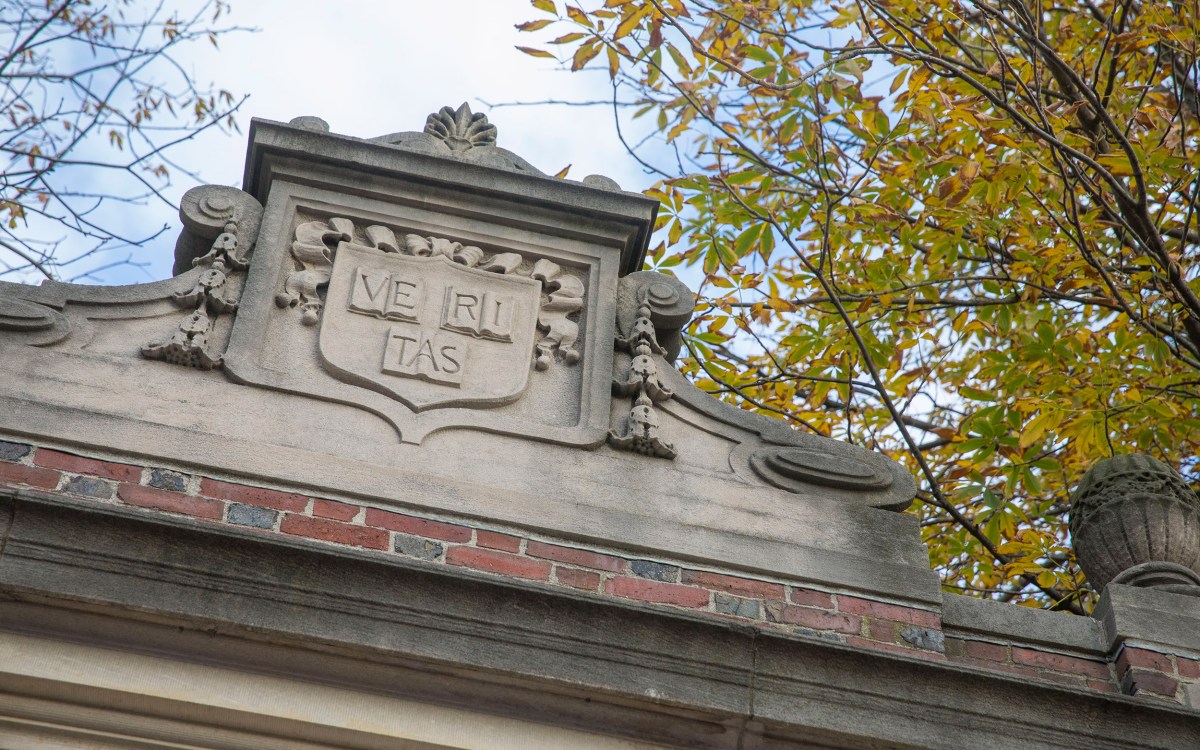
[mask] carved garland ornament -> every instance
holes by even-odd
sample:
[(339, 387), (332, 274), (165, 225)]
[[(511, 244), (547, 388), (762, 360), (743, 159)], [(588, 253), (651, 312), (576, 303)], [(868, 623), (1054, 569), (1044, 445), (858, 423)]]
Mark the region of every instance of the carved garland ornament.
[[(327, 221), (302, 222), (297, 228), (291, 250), (299, 268), (289, 274), (275, 300), (280, 308), (298, 307), (303, 325), (313, 326), (320, 320), (323, 303), (320, 290), (329, 283), (338, 243), (353, 241), (354, 225), (350, 219), (335, 217)], [(568, 364), (576, 364), (581, 358), (576, 347), (579, 335), (578, 324), (572, 317), (582, 309), (585, 290), (583, 282), (548, 259), (538, 259), (526, 275), (541, 283), (543, 296), (538, 315), (538, 329), (543, 333), (536, 345), (535, 368), (540, 371), (548, 369), (557, 356)], [(420, 257), (444, 257), (459, 265), (499, 274), (519, 274), (523, 256), (514, 252), (502, 252), (489, 257), (481, 248), (442, 238), (407, 234), (400, 243), (392, 229), (372, 224), (363, 230), (369, 246), (383, 253), (397, 253)]]
[(193, 260), (192, 266), (206, 267), (190, 290), (173, 294), (172, 299), (178, 306), (192, 308), (192, 312), (182, 320), (172, 337), (166, 341), (144, 345), (140, 352), (147, 358), (207, 370), (223, 366), (223, 355), (213, 350), (210, 339), (215, 321), (219, 315), (235, 311), (239, 300), (226, 294), (230, 272), (244, 270), (248, 265), (247, 255), (256, 238), (262, 207), (252, 196), (233, 188), (217, 186), (202, 186), (190, 190), (181, 201), (180, 215), (185, 225), (185, 232), (202, 237), (219, 231), (206, 254)]
[(613, 390), (616, 395), (634, 396), (624, 433), (610, 431), (609, 441), (615, 448), (634, 451), (646, 455), (672, 459), (677, 455), (674, 447), (659, 435), (659, 422), (653, 404), (670, 399), (674, 394), (660, 381), (652, 354), (662, 355), (667, 352), (657, 341), (649, 304), (644, 297), (628, 336), (616, 340), (617, 347), (630, 353), (633, 357), (624, 379), (614, 379)]

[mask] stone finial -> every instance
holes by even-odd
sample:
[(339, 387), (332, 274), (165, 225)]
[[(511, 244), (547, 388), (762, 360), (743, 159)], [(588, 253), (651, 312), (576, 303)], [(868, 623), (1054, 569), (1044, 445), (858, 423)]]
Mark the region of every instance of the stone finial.
[(1072, 499), (1069, 523), (1076, 555), (1089, 580), (1098, 591), (1111, 582), (1137, 586), (1159, 588), (1200, 596), (1200, 499), (1175, 470), (1150, 456), (1134, 454), (1114, 457), (1100, 461), (1085, 474)]
[(464, 102), (455, 110), (448, 106), (443, 107), (436, 113), (430, 114), (427, 119), (424, 132), (445, 142), (452, 151), (463, 151), (482, 146), (495, 146), (497, 137), (497, 128), (489, 123), (486, 115), (482, 113), (472, 113), (468, 103)]

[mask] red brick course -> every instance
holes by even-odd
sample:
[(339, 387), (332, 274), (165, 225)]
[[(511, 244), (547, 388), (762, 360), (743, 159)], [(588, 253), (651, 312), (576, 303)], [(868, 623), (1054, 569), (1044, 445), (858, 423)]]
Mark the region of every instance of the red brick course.
[(947, 659), (943, 654), (926, 650), (909, 648), (899, 645), (874, 641), (857, 636), (851, 635), (846, 640), (848, 645), (879, 651), (879, 650), (940, 661)]
[(1122, 674), (1131, 667), (1141, 667), (1171, 674), (1175, 672), (1175, 668), (1168, 656), (1157, 652), (1138, 648), (1128, 647), (1122, 649), (1117, 660), (1118, 674)]
[(347, 522), (352, 521), (359, 513), (362, 507), (325, 499), (314, 499), (312, 510), (313, 516)]
[(280, 530), (284, 533), (370, 549), (385, 550), (389, 548), (390, 535), (384, 530), (293, 514), (286, 514), (280, 524)]
[(774, 583), (709, 572), (684, 569), (681, 575), (681, 583), (696, 585), (709, 589), (723, 591), (746, 597), (766, 599), (783, 599), (785, 587), (781, 584)]
[(792, 604), (803, 606), (815, 607), (832, 610), (834, 607), (833, 596), (827, 592), (818, 591), (809, 589), (797, 588), (793, 588), (789, 593), (789, 600)]
[(1174, 678), (1156, 671), (1137, 668), (1130, 668), (1126, 673), (1121, 682), (1122, 691), (1130, 695), (1137, 695), (1141, 693), (1149, 693), (1155, 695), (1174, 699), (1178, 691), (1179, 685), (1178, 681)]
[[(117, 499), (125, 504), (220, 522), (234, 502), (282, 511), (277, 532), (264, 528), (261, 533), (282, 533), (391, 554), (392, 530), (439, 545), (439, 555), (427, 564), (447, 564), (504, 576), (547, 582), (597, 595), (686, 608), (711, 617), (805, 636), (815, 632), (861, 648), (943, 659), (936, 651), (941, 616), (931, 611), (753, 578), (739, 573), (692, 570), (668, 562), (663, 565), (678, 571), (678, 584), (630, 574), (632, 555), (594, 551), (451, 522), (426, 518), (349, 503), (199, 476), (199, 497), (194, 483), (172, 488), (173, 492), (151, 486), (147, 469), (35, 447), (34, 451), (0, 463), (0, 481), (52, 490), (65, 480), (60, 471), (118, 481)], [(1200, 660), (1130, 646), (1119, 654), (1115, 665), (1102, 659), (1047, 652), (1029, 644), (984, 642), (948, 635), (945, 655), (958, 665), (1025, 678), (1047, 680), (1094, 691), (1138, 694), (1175, 700), (1181, 680), (1200, 680)], [(906, 641), (902, 633), (913, 626), (935, 632), (915, 636), (924, 649)], [(735, 597), (746, 606), (730, 606)]]
[(58, 471), (5, 462), (0, 462), (0, 482), (37, 487), (43, 489), (53, 489), (57, 487), (61, 475)]
[(200, 486), (200, 494), (204, 496), (295, 513), (301, 513), (306, 510), (309, 500), (307, 496), (258, 487), (231, 483), (207, 478), (202, 478)]
[(1013, 646), (1012, 651), (1012, 658), (1014, 663), (1027, 665), (1055, 671), (1101, 678), (1110, 677), (1109, 665), (1105, 663), (1062, 654), (1039, 651), (1027, 648)]
[(470, 541), (473, 532), (469, 527), (441, 522), (373, 508), (367, 508), (364, 525), (382, 528), (444, 541), (461, 543)]
[(1006, 662), (1010, 659), (1009, 654), (1008, 647), (1005, 645), (976, 641), (966, 641), (964, 647), (964, 652), (967, 657), (990, 661)]
[(941, 619), (939, 615), (933, 612), (890, 604), (844, 595), (839, 595), (837, 605), (839, 611), (860, 615), (884, 618), (930, 628), (941, 629)]
[(534, 580), (548, 580), (551, 569), (551, 563), (522, 556), (494, 550), (463, 546), (456, 546), (448, 549), (446, 553), (446, 562), (451, 565), (467, 567), (492, 573)]
[(178, 493), (134, 484), (124, 483), (118, 486), (117, 493), (119, 499), (126, 504), (189, 515), (209, 519), (221, 519), (224, 514), (225, 504), (219, 500), (185, 495)]
[(550, 544), (531, 540), (526, 544), (526, 555), (609, 572), (623, 572), (626, 564), (623, 559), (586, 550)]
[(611, 595), (643, 601), (681, 606), (691, 608), (705, 607), (709, 604), (710, 594), (708, 590), (688, 585), (655, 581), (650, 579), (621, 576), (606, 581), (605, 591)]
[(594, 592), (598, 590), (601, 580), (600, 574), (575, 568), (555, 566), (555, 576), (558, 582), (571, 587)]
[(1189, 679), (1200, 679), (1200, 661), (1182, 657), (1176, 658), (1179, 676)]
[(787, 624), (803, 626), (815, 630), (826, 630), (849, 634), (860, 634), (862, 630), (862, 618), (856, 615), (841, 613), (833, 613), (814, 608), (790, 606), (785, 605), (778, 610), (778, 621)]
[(141, 478), (142, 467), (90, 458), (39, 447), (34, 454), (33, 463), (42, 467), (120, 481), (137, 483)]
[(487, 530), (476, 530), (476, 545), (480, 547), (499, 550), (512, 553), (519, 553), (522, 540), (520, 537)]

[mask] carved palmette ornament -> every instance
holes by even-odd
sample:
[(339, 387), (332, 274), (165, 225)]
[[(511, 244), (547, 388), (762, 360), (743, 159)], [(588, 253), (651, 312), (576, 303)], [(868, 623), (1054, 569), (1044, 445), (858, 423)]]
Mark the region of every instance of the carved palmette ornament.
[(1123, 455), (1100, 461), (1085, 474), (1072, 499), (1069, 524), (1075, 553), (1088, 579), (1096, 590), (1101, 590), (1110, 582), (1161, 588), (1200, 596), (1200, 499), (1172, 468), (1147, 455)]
[(660, 343), (660, 335), (666, 340), (678, 342), (679, 331), (690, 317), (694, 307), (694, 297), (682, 282), (655, 272), (639, 272), (622, 278), (618, 292), (618, 329), (625, 332), (616, 338), (616, 347), (631, 354), (628, 366), (613, 377), (613, 394), (619, 396), (633, 396), (632, 405), (622, 428), (610, 431), (608, 441), (614, 448), (631, 451), (650, 456), (673, 459), (677, 450), (660, 433), (661, 427), (654, 407), (675, 395), (659, 378), (659, 362), (668, 367), (667, 360), (678, 354), (678, 344), (671, 352)]
[(497, 130), (483, 113), (473, 113), (467, 103), (463, 103), (456, 109), (446, 106), (442, 107), (439, 111), (428, 116), (424, 132), (445, 142), (452, 151), (464, 151), (472, 148), (496, 145)]
[[(207, 252), (190, 260), (192, 266), (205, 268), (190, 290), (176, 293), (171, 297), (177, 305), (191, 309), (169, 340), (144, 345), (141, 350), (144, 357), (205, 370), (221, 367), (224, 354), (215, 350), (211, 339), (214, 323), (219, 315), (235, 311), (239, 301), (229, 294), (228, 284), (231, 273), (243, 270), (247, 267), (249, 253), (257, 237), (263, 207), (255, 198), (240, 190), (224, 186), (201, 186), (188, 191), (181, 202), (180, 215), (185, 227), (178, 248), (191, 248), (206, 238), (212, 240)], [(177, 267), (188, 255), (177, 250)]]
[[(536, 345), (534, 368), (545, 371), (557, 359), (571, 366), (581, 360), (578, 349), (579, 329), (577, 318), (583, 306), (585, 290), (583, 282), (576, 276), (550, 260), (539, 258), (528, 271), (521, 271), (523, 256), (514, 252), (501, 252), (490, 255), (481, 248), (448, 239), (409, 233), (398, 239), (394, 230), (380, 225), (369, 225), (363, 231), (367, 246), (382, 253), (396, 253), (418, 257), (443, 257), (462, 266), (504, 275), (527, 275), (541, 283), (542, 294), (537, 323), (541, 336)], [(296, 267), (285, 279), (284, 287), (274, 298), (280, 308), (299, 308), (303, 325), (314, 325), (320, 320), (323, 303), (322, 294), (331, 277), (333, 262), (339, 243), (355, 241), (355, 227), (351, 219), (337, 217), (324, 221), (304, 222), (297, 227), (291, 251)]]

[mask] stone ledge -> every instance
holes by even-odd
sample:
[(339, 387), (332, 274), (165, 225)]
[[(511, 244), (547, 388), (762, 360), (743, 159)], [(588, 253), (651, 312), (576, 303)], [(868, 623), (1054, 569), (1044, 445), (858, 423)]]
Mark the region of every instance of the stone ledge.
[(979, 637), (986, 640), (1015, 642), (1027, 645), (1034, 644), (1058, 650), (1086, 655), (1105, 656), (1108, 652), (1103, 641), (1103, 632), (1099, 623), (1089, 618), (1013, 605), (947, 593), (943, 595), (943, 623), (948, 635), (953, 634), (968, 639)]
[[(370, 662), (405, 662), (519, 684), (540, 693), (603, 696), (607, 704), (689, 715), (724, 727), (757, 728), (784, 748), (817, 738), (838, 747), (887, 739), (931, 747), (1048, 748), (1196, 747), (1200, 740), (1195, 714), (1168, 705), (1053, 686), (952, 665), (772, 632), (669, 607), (650, 607), (445, 567), (435, 568), (373, 551), (347, 550), (184, 518), (54, 497), (31, 491), (8, 492), (2, 519), (10, 526), (0, 557), (0, 587), (8, 596), (103, 610), (125, 618), (148, 619), (296, 648), (300, 644)], [(680, 745), (691, 747), (733, 747), (728, 734)]]

